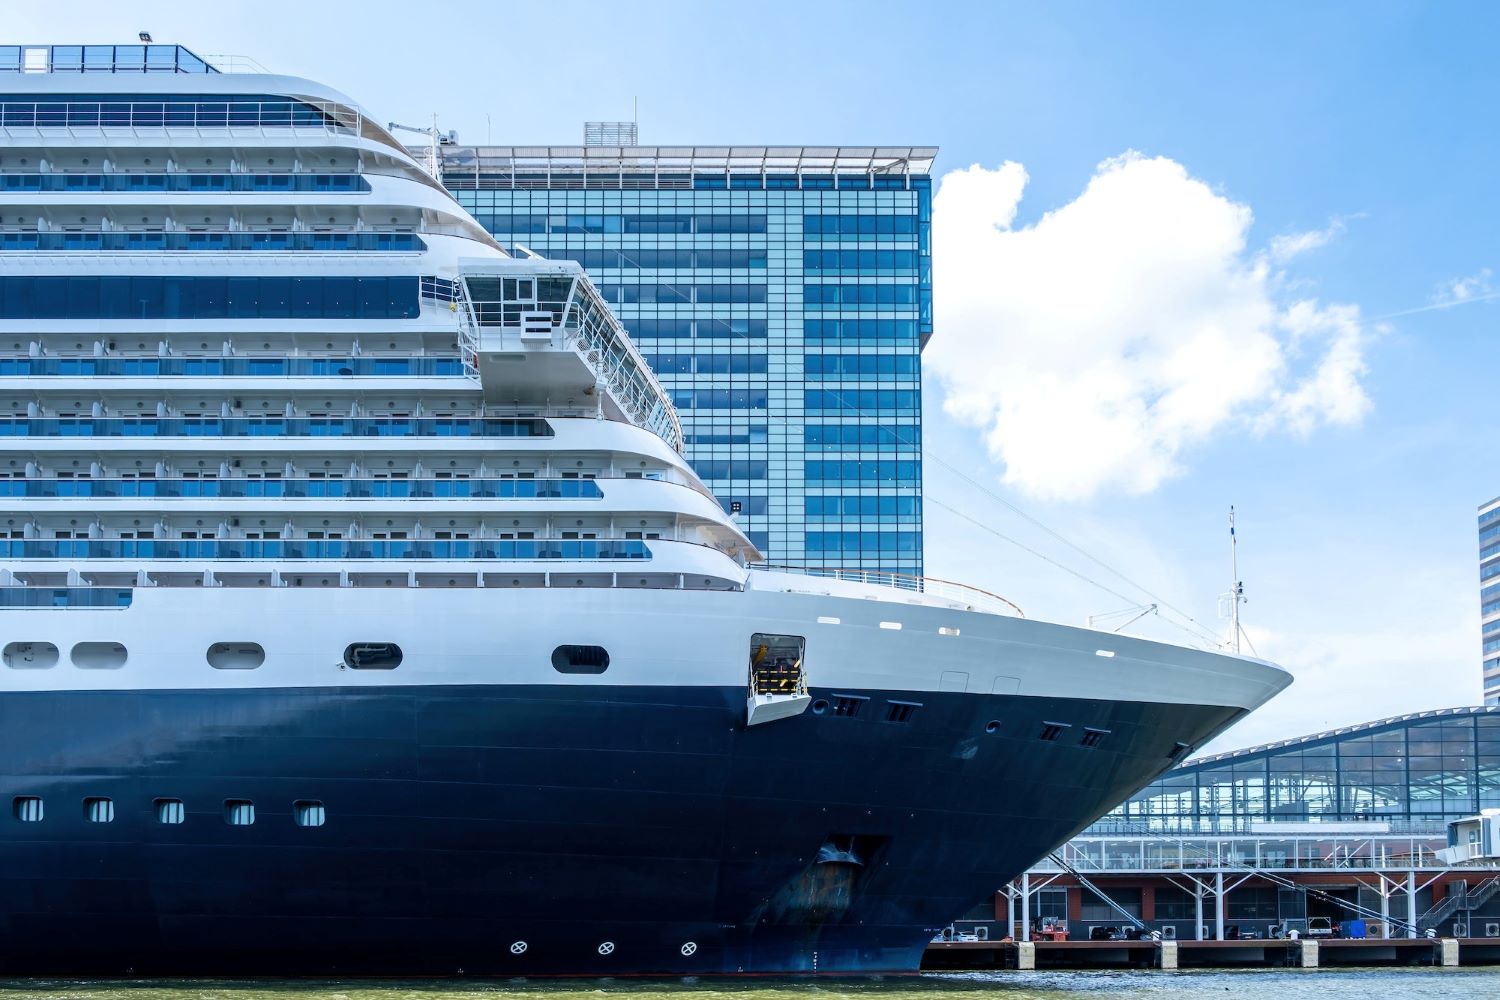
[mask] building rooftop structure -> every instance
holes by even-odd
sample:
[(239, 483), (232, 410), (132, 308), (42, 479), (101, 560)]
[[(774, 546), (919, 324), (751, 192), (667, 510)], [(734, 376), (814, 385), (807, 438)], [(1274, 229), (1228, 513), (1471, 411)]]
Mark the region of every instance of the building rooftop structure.
[(497, 189), (511, 188), (644, 189), (786, 189), (869, 190), (886, 186), (905, 187), (902, 177), (928, 175), (938, 150), (931, 146), (587, 146), (479, 146), (445, 145), (442, 149), (444, 180), (450, 188)]

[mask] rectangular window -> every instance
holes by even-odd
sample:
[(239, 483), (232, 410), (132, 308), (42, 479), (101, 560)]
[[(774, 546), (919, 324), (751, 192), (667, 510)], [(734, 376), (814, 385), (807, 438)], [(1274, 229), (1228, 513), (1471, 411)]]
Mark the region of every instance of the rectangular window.
[(157, 820), (159, 824), (175, 825), (183, 823), (185, 819), (185, 805), (180, 799), (163, 798), (154, 800), (154, 804)]
[(294, 803), (294, 817), (297, 825), (303, 827), (319, 827), (324, 825), (326, 817), (325, 808), (321, 801), (309, 800), (300, 800)]
[(91, 797), (84, 800), (85, 814), (87, 821), (93, 823), (109, 823), (114, 821), (114, 805), (111, 799), (102, 797)]
[(18, 796), (13, 799), (13, 814), (17, 820), (24, 822), (41, 822), (44, 814), (43, 801), (40, 797), (30, 796)]
[(252, 825), (255, 820), (255, 812), (253, 802), (249, 800), (231, 799), (224, 802), (224, 819), (227, 825), (244, 826)]

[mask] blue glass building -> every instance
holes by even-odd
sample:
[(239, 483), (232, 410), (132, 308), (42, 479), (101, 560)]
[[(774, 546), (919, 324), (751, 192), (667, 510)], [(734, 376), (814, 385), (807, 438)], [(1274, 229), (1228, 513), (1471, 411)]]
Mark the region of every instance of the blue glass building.
[(1480, 573), (1484, 702), (1488, 705), (1500, 705), (1500, 496), (1479, 507), (1478, 522)]
[(443, 181), (465, 207), (509, 249), (578, 261), (586, 267), (674, 397), (694, 466), (773, 564), (922, 573), (921, 350), (932, 331), (930, 232), (932, 147), (466, 147), (442, 146)]

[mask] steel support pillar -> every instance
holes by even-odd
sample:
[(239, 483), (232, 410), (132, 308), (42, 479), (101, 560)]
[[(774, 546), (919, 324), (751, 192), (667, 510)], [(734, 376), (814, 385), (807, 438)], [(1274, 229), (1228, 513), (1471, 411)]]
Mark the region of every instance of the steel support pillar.
[(1215, 933), (1215, 940), (1221, 941), (1225, 939), (1225, 901), (1224, 876), (1222, 871), (1216, 873), (1215, 882), (1215, 916), (1216, 920)]
[(1022, 874), (1021, 880), (1022, 932), (1021, 940), (1028, 943), (1031, 937), (1030, 890), (1030, 879), (1029, 872)]
[(1417, 918), (1416, 901), (1417, 893), (1416, 874), (1414, 869), (1408, 871), (1407, 890), (1407, 938), (1417, 938)]

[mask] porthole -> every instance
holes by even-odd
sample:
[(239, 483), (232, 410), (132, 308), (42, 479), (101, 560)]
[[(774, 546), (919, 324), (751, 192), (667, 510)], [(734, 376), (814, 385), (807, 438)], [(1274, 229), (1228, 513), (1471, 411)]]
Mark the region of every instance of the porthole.
[(345, 650), (343, 659), (345, 666), (354, 669), (394, 669), (401, 664), (403, 657), (400, 647), (394, 643), (384, 642), (362, 642), (350, 644)]
[(16, 669), (45, 669), (53, 667), (58, 663), (60, 656), (57, 646), (49, 642), (11, 642), (6, 645), (0, 653), (7, 666)]
[(552, 667), (559, 672), (573, 674), (601, 674), (608, 669), (610, 662), (609, 654), (603, 647), (595, 645), (562, 645), (555, 648), (552, 654)]
[(820, 715), (825, 714), (829, 707), (829, 704), (826, 700), (820, 699), (812, 703), (811, 708), (814, 713)]
[(997, 720), (990, 720), (984, 727), (986, 733), (992, 735), (998, 732), (1001, 727), (1001, 723)]
[(256, 669), (264, 663), (265, 657), (264, 649), (260, 644), (251, 642), (219, 642), (209, 646), (206, 657), (210, 667), (223, 670), (244, 669)]
[(81, 642), (74, 645), (71, 651), (72, 662), (77, 667), (87, 669), (117, 669), (125, 665), (127, 657), (126, 648), (121, 644), (109, 642)]
[(229, 799), (224, 801), (224, 819), (227, 825), (245, 826), (252, 825), (255, 820), (255, 811), (253, 802), (249, 800)]
[(299, 800), (294, 803), (294, 818), (297, 825), (303, 827), (322, 827), (326, 820), (326, 811), (322, 802), (313, 800)]

